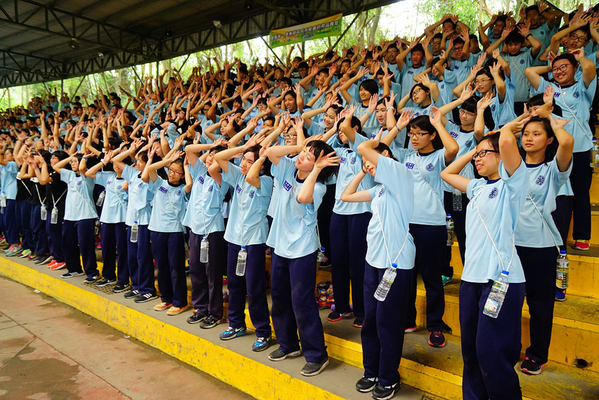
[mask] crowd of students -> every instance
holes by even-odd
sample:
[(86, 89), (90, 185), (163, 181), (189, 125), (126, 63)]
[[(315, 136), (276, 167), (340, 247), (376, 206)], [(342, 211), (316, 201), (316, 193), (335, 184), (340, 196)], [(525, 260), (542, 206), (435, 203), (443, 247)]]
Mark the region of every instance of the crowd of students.
[[(268, 355), (271, 361), (305, 355), (304, 376), (318, 375), (329, 363), (315, 292), (317, 265), (331, 265), (336, 308), (327, 316), (330, 323), (354, 316), (353, 326), (361, 329), (364, 373), (355, 388), (378, 399), (390, 399), (399, 388), (399, 366), (405, 333), (416, 331), (416, 278), (420, 273), (426, 292), (426, 325), (430, 347), (445, 346), (444, 285), (452, 280), (451, 249), (447, 242), (446, 217), (452, 215), (463, 264), (459, 299), (463, 361), (463, 396), (467, 399), (515, 399), (523, 397), (515, 367), (521, 351), (521, 314), (525, 295), (530, 309), (530, 344), (520, 368), (525, 374), (539, 374), (549, 357), (554, 300), (565, 300), (565, 291), (556, 289), (555, 263), (559, 250), (564, 248), (572, 214), (575, 249), (588, 250), (590, 235), (590, 160), (596, 108), (596, 79), (599, 15), (581, 8), (567, 15), (541, 2), (522, 10), (517, 17), (501, 14), (474, 33), (454, 15), (446, 15), (412, 42), (396, 38), (378, 44), (291, 58), (247, 65), (237, 59), (206, 71), (196, 68), (186, 80), (176, 70), (145, 81), (124, 103), (116, 93), (69, 97), (54, 92), (3, 113), (0, 122), (0, 196), (2, 244), (7, 256), (27, 257), (54, 270), (63, 270), (62, 279), (85, 276), (84, 283), (99, 286), (114, 285), (112, 291), (138, 303), (157, 301), (154, 309), (175, 317), (188, 309), (185, 261), (189, 259), (192, 311), (186, 322), (208, 329), (223, 323), (222, 277), (226, 274), (229, 293), (228, 326), (219, 336), (223, 341), (246, 335), (245, 302), (257, 337), (251, 349), (260, 352), (270, 347), (273, 327), (279, 347)], [(496, 317), (485, 315), (489, 294), (503, 270), (510, 284)], [(271, 310), (267, 303), (265, 262), (271, 256)], [(95, 238), (99, 236), (103, 262), (102, 278), (97, 267)], [(389, 291), (380, 297), (381, 279)], [(160, 300), (155, 286), (155, 266)]]

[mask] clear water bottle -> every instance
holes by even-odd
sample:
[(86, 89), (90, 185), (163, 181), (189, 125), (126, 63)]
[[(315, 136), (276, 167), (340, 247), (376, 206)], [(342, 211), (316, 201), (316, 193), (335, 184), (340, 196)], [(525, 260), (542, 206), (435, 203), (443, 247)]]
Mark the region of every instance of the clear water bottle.
[(452, 198), (453, 202), (452, 207), (453, 211), (462, 211), (462, 193), (459, 189), (454, 189), (452, 193)]
[(40, 209), (40, 217), (42, 221), (46, 221), (47, 219), (47, 210), (46, 205), (42, 203)]
[(138, 239), (138, 234), (139, 228), (138, 221), (134, 221), (133, 225), (131, 227), (130, 242), (133, 243), (137, 243)]
[(324, 259), (325, 255), (324, 250), (325, 252), (325, 248), (323, 247), (321, 247), (318, 252), (317, 257), (317, 262), (320, 263)]
[(569, 280), (569, 261), (566, 254), (566, 250), (561, 250), (556, 263), (556, 284), (557, 288), (562, 289), (567, 289)]
[(447, 214), (446, 217), (447, 238), (447, 246), (452, 246), (454, 243), (454, 222), (451, 216), (451, 214)]
[(594, 168), (595, 167), (599, 167), (599, 144), (596, 138), (593, 138), (593, 144), (591, 152), (591, 161), (590, 166)]
[(106, 195), (106, 191), (105, 190), (101, 192), (96, 202), (96, 204), (99, 208), (100, 207), (102, 206)]
[(209, 243), (207, 237), (207, 235), (204, 235), (200, 244), (200, 262), (203, 263), (207, 263), (209, 258)]
[(376, 300), (381, 301), (385, 300), (394, 281), (397, 275), (397, 264), (393, 263), (391, 267), (387, 268), (375, 292), (374, 296)]
[(484, 307), (483, 314), (493, 318), (497, 318), (499, 314), (501, 309), (507, 292), (509, 287), (509, 271), (503, 270), (499, 278), (494, 282)]
[(96, 219), (95, 224), (94, 232), (94, 236), (95, 236), (99, 235), (100, 231), (100, 223), (99, 219)]
[(58, 220), (59, 212), (58, 208), (55, 206), (54, 206), (51, 213), (51, 224), (55, 225), (58, 224)]
[(2, 209), (2, 213), (4, 213), (4, 208), (6, 208), (7, 204), (6, 194), (2, 193), (0, 195), (0, 206)]
[(236, 275), (239, 276), (244, 276), (245, 274), (247, 259), (247, 251), (245, 246), (242, 246), (238, 254), (236, 268)]

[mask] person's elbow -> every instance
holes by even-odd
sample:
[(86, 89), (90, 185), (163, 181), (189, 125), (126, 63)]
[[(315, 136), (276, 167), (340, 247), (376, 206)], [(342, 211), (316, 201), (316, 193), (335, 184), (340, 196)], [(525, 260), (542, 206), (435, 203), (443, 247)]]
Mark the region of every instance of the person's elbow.
[(299, 195), (298, 193), (297, 200), (298, 202), (304, 204), (309, 204), (313, 202), (313, 198), (311, 194), (306, 194), (300, 193)]
[(351, 202), (351, 196), (350, 194), (342, 193), (340, 197), (340, 200), (346, 202)]

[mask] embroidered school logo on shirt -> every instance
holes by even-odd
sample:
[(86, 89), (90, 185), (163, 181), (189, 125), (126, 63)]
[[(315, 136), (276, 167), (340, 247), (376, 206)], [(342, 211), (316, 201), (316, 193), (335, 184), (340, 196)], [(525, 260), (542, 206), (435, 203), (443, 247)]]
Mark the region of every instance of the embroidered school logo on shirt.
[(238, 185), (236, 185), (236, 191), (239, 195), (242, 191), (242, 188)]
[(356, 160), (357, 162), (357, 158), (358, 157), (354, 156), (350, 159), (350, 164), (353, 164), (351, 165), (355, 164)]
[(524, 64), (525, 62), (522, 58), (520, 61), (520, 64)]
[(142, 188), (144, 184), (144, 182), (140, 182), (138, 185), (138, 188)]
[(208, 188), (208, 192), (212, 192), (213, 190), (213, 185), (210, 185)]
[(414, 167), (414, 163), (408, 162), (406, 163), (405, 164), (406, 168), (411, 169), (415, 168)]
[(451, 134), (450, 135), (455, 139), (457, 139), (459, 135), (458, 134), (457, 132), (453, 131), (449, 133)]
[(554, 95), (555, 99), (556, 98), (560, 96), (560, 93), (559, 92), (555, 92)]
[(472, 143), (472, 141), (470, 138), (469, 140), (465, 142), (465, 146), (468, 147), (470, 147)]
[(408, 74), (412, 75), (413, 73), (413, 71), (408, 71)]
[(112, 184), (112, 180), (108, 180), (110, 181), (107, 181), (107, 185), (108, 185)]
[(578, 93), (580, 92), (576, 91), (573, 93), (573, 97), (576, 98), (578, 98), (580, 94)]
[(292, 186), (289, 182), (285, 180), (283, 184), (283, 188), (287, 191), (290, 191), (292, 187)]
[(179, 189), (178, 191), (177, 189), (176, 196), (181, 196), (181, 189)]
[(159, 191), (165, 194), (168, 194), (168, 189), (164, 188), (166, 187), (161, 186), (159, 189)]
[(543, 175), (539, 175), (535, 181), (535, 184), (539, 185), (540, 186), (541, 184), (542, 186), (545, 181), (545, 177)]
[(346, 162), (346, 158), (345, 157), (341, 157), (340, 159), (340, 163), (345, 163)]
[(253, 199), (255, 195), (255, 191), (253, 190), (252, 189), (249, 193), (249, 198)]
[(378, 194), (378, 197), (380, 197), (384, 194), (385, 190), (384, 186), (383, 189), (382, 187)]
[(426, 170), (429, 171), (429, 172), (434, 170), (434, 165), (431, 163), (430, 163), (426, 166)]
[(488, 197), (492, 199), (493, 198), (498, 197), (496, 196), (500, 193), (499, 192), (497, 188), (493, 188)]
[(492, 106), (491, 104), (491, 109), (494, 113), (496, 106), (494, 104)]
[(204, 178), (202, 176), (198, 176), (198, 182), (203, 185), (204, 183)]

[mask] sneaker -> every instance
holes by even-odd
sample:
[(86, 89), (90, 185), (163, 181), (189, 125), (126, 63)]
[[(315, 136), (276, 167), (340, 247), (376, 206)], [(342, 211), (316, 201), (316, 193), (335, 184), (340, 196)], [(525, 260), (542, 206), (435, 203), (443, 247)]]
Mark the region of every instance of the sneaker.
[(356, 317), (354, 321), (353, 326), (357, 328), (362, 328), (364, 319), (364, 317)]
[(11, 257), (16, 256), (22, 252), (20, 251), (23, 251), (22, 247), (19, 245), (13, 245), (8, 249), (7, 254), (6, 252), (7, 257)]
[(112, 279), (104, 278), (96, 282), (94, 286), (98, 287), (102, 287), (116, 283), (116, 279)]
[(159, 297), (154, 293), (146, 293), (144, 294), (138, 294), (134, 299), (135, 302), (138, 303), (142, 303), (150, 301), (155, 299)]
[(97, 274), (96, 276), (88, 277), (85, 279), (83, 283), (86, 284), (92, 284), (99, 280), (100, 278)]
[(271, 256), (272, 252), (272, 249), (269, 247), (268, 247), (265, 252), (266, 257), (267, 256)]
[(452, 281), (452, 277), (450, 276), (448, 276), (442, 275), (442, 282), (443, 286), (445, 286)]
[(300, 372), (303, 376), (314, 376), (319, 374), (328, 366), (329, 362), (329, 358), (328, 355), (325, 359), (320, 362), (307, 362)]
[(245, 327), (235, 328), (229, 326), (226, 330), (219, 335), (220, 340), (230, 340), (238, 337), (245, 336), (247, 332)]
[(222, 319), (220, 319), (213, 315), (208, 315), (204, 320), (200, 322), (200, 328), (205, 329), (209, 329), (214, 327), (222, 322)]
[(116, 284), (112, 291), (114, 293), (120, 293), (125, 291), (129, 289), (130, 288), (129, 284)]
[(182, 307), (179, 307), (173, 306), (168, 309), (166, 314), (169, 316), (173, 316), (178, 315), (187, 310), (189, 307), (190, 306), (186, 305)]
[(418, 328), (415, 324), (414, 326), (407, 328), (404, 330), (404, 333), (411, 333), (417, 331)]
[(52, 256), (41, 254), (34, 259), (34, 264), (39, 265), (46, 264), (48, 259), (48, 257), (52, 257)]
[(64, 279), (68, 279), (74, 277), (78, 277), (84, 275), (83, 273), (77, 272), (68, 272), (60, 276)]
[(27, 256), (27, 257), (29, 260), (33, 260), (38, 258), (38, 255), (34, 253), (32, 253)]
[(371, 391), (374, 390), (374, 389), (378, 382), (378, 378), (376, 377), (369, 378), (365, 377), (362, 377), (356, 384), (356, 390), (362, 393), (366, 393)]
[(57, 262), (49, 269), (54, 270), (58, 270), (62, 269), (66, 267), (66, 262)]
[(321, 269), (325, 269), (331, 267), (331, 262), (330, 258), (329, 258), (325, 256), (321, 262), (319, 264), (319, 268)]
[(252, 346), (252, 351), (259, 352), (266, 350), (270, 345), (271, 343), (271, 338), (270, 336), (268, 337), (258, 337)]
[(154, 310), (157, 311), (164, 311), (172, 307), (172, 303), (164, 302), (160, 302), (160, 303), (154, 306)]
[(133, 289), (124, 294), (124, 298), (127, 299), (133, 299), (139, 296), (139, 291), (135, 289)]
[(435, 331), (431, 332), (429, 337), (428, 342), (430, 346), (440, 348), (445, 346), (446, 342), (445, 343), (445, 338), (442, 332), (438, 331)]
[(208, 315), (200, 312), (198, 310), (194, 310), (193, 314), (187, 319), (187, 323), (192, 324), (194, 324), (199, 323), (205, 319)]
[(38, 264), (47, 264), (53, 261), (54, 260), (52, 255), (48, 254), (46, 255), (42, 255), (40, 258), (43, 260)]
[(562, 302), (566, 300), (566, 290), (564, 289), (560, 289), (556, 288), (555, 300), (561, 302)]
[(19, 258), (26, 258), (33, 253), (32, 252), (30, 249), (23, 249), (19, 255)]
[(288, 357), (297, 357), (301, 355), (302, 353), (301, 348), (300, 350), (292, 351), (288, 353), (283, 352), (280, 347), (276, 350), (275, 350), (269, 354), (268, 358), (272, 361), (281, 361), (287, 358)]
[(334, 311), (330, 313), (327, 318), (329, 322), (337, 322), (341, 320), (350, 316), (351, 316), (351, 312), (340, 313), (336, 311)]
[(381, 384), (377, 384), (372, 394), (372, 397), (377, 400), (386, 400), (392, 398), (400, 387), (400, 383), (399, 382), (395, 384), (390, 386), (382, 386)]
[(574, 246), (574, 248), (580, 250), (585, 251), (589, 250), (590, 246), (589, 244), (589, 240), (576, 240)]
[(48, 265), (47, 263), (47, 267), (49, 268), (52, 268), (57, 262), (57, 261), (53, 259)]
[(526, 359), (522, 362), (521, 367), (521, 371), (524, 373), (531, 375), (537, 375), (541, 374), (543, 366), (543, 364), (539, 364), (533, 360), (528, 357), (526, 357)]

